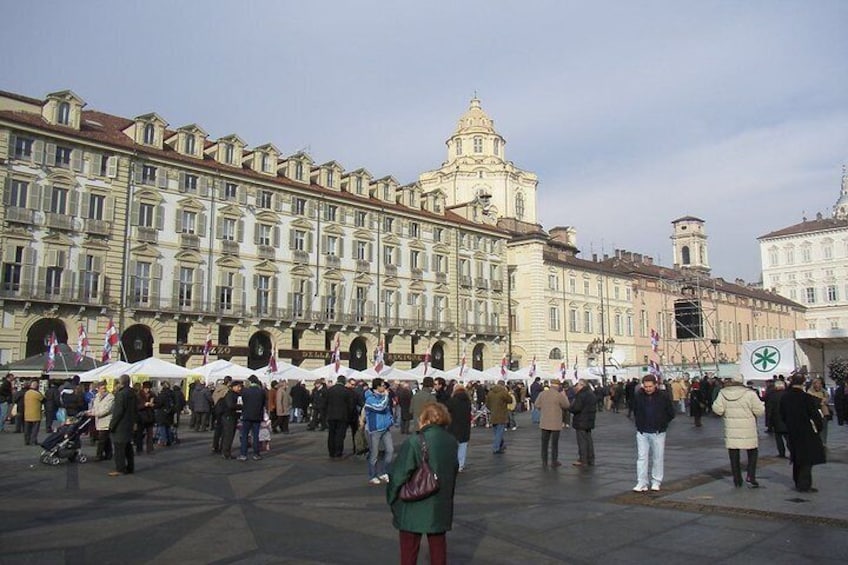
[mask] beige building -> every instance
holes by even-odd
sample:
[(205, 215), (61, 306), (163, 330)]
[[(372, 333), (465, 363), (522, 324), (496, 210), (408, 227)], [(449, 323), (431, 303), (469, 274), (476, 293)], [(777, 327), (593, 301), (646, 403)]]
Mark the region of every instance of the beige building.
[(69, 90), (36, 99), (0, 92), (0, 184), (3, 188), (0, 233), (2, 251), (0, 361), (6, 362), (45, 351), (45, 337), (53, 331), (74, 350), (80, 326), (88, 333), (92, 355), (99, 358), (107, 325), (111, 318), (120, 330), (123, 354), (131, 361), (153, 355), (193, 366), (199, 364), (207, 333), (212, 336), (213, 357), (231, 358), (254, 368), (266, 365), (273, 349), (282, 360), (314, 367), (328, 362), (336, 335), (351, 367), (366, 368), (381, 338), (390, 358), (406, 368), (418, 363), (427, 348), (432, 348), (433, 366), (454, 366), (465, 349), (479, 367), (499, 361), (506, 332), (505, 234), (494, 226), (475, 222), (448, 208), (447, 191), (432, 185), (400, 185), (391, 175), (376, 178), (363, 168), (348, 172), (334, 161), (316, 165), (305, 152), (286, 156), (270, 142), (250, 147), (237, 133), (213, 139), (197, 123), (173, 128), (156, 112), (126, 118), (86, 109), (86, 102)]

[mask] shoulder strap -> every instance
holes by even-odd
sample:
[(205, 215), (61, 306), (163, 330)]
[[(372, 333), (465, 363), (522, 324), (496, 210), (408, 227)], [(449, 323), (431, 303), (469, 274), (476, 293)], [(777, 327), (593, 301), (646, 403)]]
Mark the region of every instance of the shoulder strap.
[(421, 447), (422, 455), (422, 460), (429, 462), (428, 455), (428, 448), (426, 443), (424, 439), (423, 433), (419, 433), (419, 442)]

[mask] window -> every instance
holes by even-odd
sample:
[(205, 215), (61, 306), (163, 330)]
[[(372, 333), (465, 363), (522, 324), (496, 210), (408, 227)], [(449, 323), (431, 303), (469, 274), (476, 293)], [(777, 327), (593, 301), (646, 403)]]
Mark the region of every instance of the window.
[(179, 212), (180, 216), (180, 233), (189, 234), (196, 234), (197, 226), (197, 213), (192, 211), (182, 210), (184, 211)]
[(576, 288), (577, 288), (576, 282), (576, 278), (572, 276), (570, 277), (569, 278), (569, 292), (573, 294), (577, 292)]
[(447, 257), (443, 255), (438, 255), (438, 253), (435, 257), (435, 269), (437, 273), (447, 273)]
[(180, 267), (179, 276), (178, 298), (180, 307), (192, 307), (192, 294), (194, 282), (194, 269), (189, 267)]
[(572, 307), (569, 311), (569, 331), (575, 333), (579, 332), (578, 325), (578, 311)]
[(304, 313), (305, 298), (307, 294), (307, 282), (303, 279), (294, 281), (292, 296), (292, 315), (295, 317), (302, 317)]
[(233, 306), (233, 300), (235, 281), (235, 273), (223, 273), (222, 276), (221, 284), (218, 289), (218, 306), (220, 311), (231, 311)]
[(138, 209), (139, 216), (138, 217), (138, 225), (142, 227), (152, 228), (154, 225), (154, 214), (155, 210), (153, 205), (149, 203), (140, 203)]
[(67, 214), (68, 197), (69, 191), (66, 189), (54, 187), (51, 193), (51, 199), (49, 212), (56, 214)]
[(294, 174), (295, 180), (302, 181), (303, 179), (303, 163), (298, 161), (295, 165), (295, 172)]
[(416, 250), (410, 250), (410, 269), (421, 269), (420, 260), (421, 262), (420, 255), (420, 251)]
[(483, 138), (479, 136), (475, 136), (473, 139), (473, 147), (474, 153), (482, 153), (483, 149)]
[(787, 265), (791, 265), (794, 264), (794, 250), (793, 248), (789, 248), (785, 250), (786, 262)]
[(227, 182), (225, 185), (224, 198), (230, 200), (235, 200), (237, 197), (238, 187), (236, 183)]
[(558, 331), (560, 328), (560, 322), (559, 309), (556, 307), (549, 307), (549, 330), (554, 331)]
[(556, 274), (549, 274), (548, 277), (548, 289), (551, 290), (558, 290), (558, 278)]
[(356, 177), (355, 182), (355, 193), (358, 195), (363, 195), (363, 190), (364, 192), (363, 186), (362, 177)]
[(98, 296), (100, 267), (97, 258), (91, 255), (85, 255), (84, 260), (84, 269), (82, 275), (82, 290), (84, 299), (96, 299)]
[(500, 146), (499, 139), (495, 138), (493, 141), (493, 152), (495, 156), (499, 155)]
[(587, 310), (583, 312), (584, 320), (584, 333), (592, 333), (593, 331), (592, 316), (591, 312)]
[(324, 220), (330, 222), (336, 222), (337, 220), (338, 206), (329, 204), (324, 205)]
[(262, 152), (260, 160), (260, 170), (263, 172), (269, 172), (270, 168), (270, 163), (268, 154)]
[(29, 183), (18, 180), (11, 180), (9, 192), (7, 195), (6, 204), (11, 207), (26, 208), (27, 203)]
[(142, 183), (147, 184), (155, 184), (156, 180), (157, 173), (157, 169), (155, 166), (147, 165), (142, 165)]
[(184, 185), (183, 187), (186, 192), (191, 192), (193, 193), (197, 191), (198, 183), (198, 179), (197, 175), (189, 174), (184, 174)]
[(814, 287), (806, 287), (805, 290), (805, 299), (808, 304), (815, 304), (816, 300), (816, 295)]
[(135, 272), (133, 278), (133, 282), (131, 295), (134, 304), (144, 304), (148, 302), (150, 297), (150, 291), (151, 263), (147, 262), (137, 262)]
[(444, 239), (444, 229), (440, 227), (436, 227), (433, 231), (433, 237), (435, 242), (442, 242)]
[(354, 314), (356, 322), (364, 322), (366, 318), (367, 295), (367, 291), (366, 287), (358, 286), (355, 288), (354, 309)]
[(522, 193), (517, 193), (515, 197), (515, 212), (516, 218), (520, 220), (524, 218), (525, 208), (524, 202), (524, 198)]
[(184, 152), (189, 155), (194, 155), (196, 150), (195, 141), (195, 135), (188, 135), (185, 137), (184, 148)]
[(57, 167), (66, 168), (70, 168), (72, 151), (71, 148), (57, 145), (55, 151), (55, 163)]
[(52, 267), (47, 267), (45, 272), (46, 276), (45, 285), (45, 290), (47, 295), (56, 295), (60, 294), (62, 274), (62, 267), (54, 266)]
[(623, 335), (623, 318), (620, 313), (616, 313), (614, 317), (614, 323), (615, 335), (619, 336)]
[(327, 175), (326, 173), (327, 179), (327, 186), (329, 187), (333, 187), (334, 185), (334, 171), (332, 170), (327, 170)]
[(830, 245), (825, 245), (823, 248), (823, 258), (827, 260), (829, 260), (833, 258), (833, 247)]
[(587, 296), (589, 296), (590, 292), (590, 283), (588, 280), (584, 280), (583, 283), (583, 294)]
[(221, 238), (221, 239), (231, 241), (236, 241), (236, 235), (237, 221), (233, 218), (223, 218), (222, 225), (223, 232)]
[(410, 222), (409, 227), (409, 236), (416, 239), (420, 237), (420, 225), (416, 222)]
[(16, 159), (31, 159), (32, 157), (33, 139), (21, 137), (15, 137), (15, 145), (14, 154)]
[(769, 260), (769, 266), (773, 267), (778, 266), (779, 259), (778, 258), (778, 253), (777, 249), (770, 249), (768, 254)]
[(224, 159), (227, 164), (233, 164), (234, 160), (234, 145), (231, 143), (226, 143), (224, 151)]
[(828, 322), (830, 322), (830, 329), (839, 329), (839, 323), (838, 319), (832, 319)]
[(368, 260), (367, 246), (367, 242), (361, 241), (355, 241), (355, 256), (356, 260), (363, 261)]
[(327, 255), (332, 256), (339, 256), (339, 248), (338, 250), (339, 238), (336, 236), (326, 236), (326, 247), (325, 251)]
[(456, 143), (456, 153), (458, 156), (463, 154), (462, 140), (457, 138)]
[(101, 220), (105, 217), (104, 216), (105, 196), (98, 194), (89, 194), (88, 219)]
[(436, 322), (441, 322), (445, 321), (446, 298), (442, 296), (434, 296), (433, 321)]
[(70, 121), (70, 104), (66, 102), (61, 102), (58, 107), (57, 122), (62, 125), (69, 125)]
[(272, 246), (272, 234), (273, 228), (271, 225), (263, 224), (257, 224), (257, 244), (263, 246)]
[(614, 289), (613, 296), (615, 300), (620, 300), (620, 288), (618, 285), (614, 285)]
[(388, 233), (392, 231), (394, 219), (390, 217), (384, 217), (383, 222), (383, 231)]
[(144, 130), (143, 144), (152, 145), (155, 143), (155, 129), (153, 124), (146, 124)]
[(357, 210), (354, 214), (354, 221), (355, 227), (361, 228), (366, 226), (367, 213), (365, 211), (361, 211)]
[(294, 214), (302, 216), (306, 216), (306, 200), (302, 198), (295, 197), (293, 200), (293, 210)]
[(395, 292), (392, 290), (383, 290), (383, 295), (384, 317), (389, 318), (393, 316), (395, 308), (394, 298)]
[(9, 262), (4, 263), (3, 270), (3, 289), (7, 291), (20, 291), (24, 246), (16, 246), (13, 260)]
[(272, 204), (273, 196), (271, 191), (264, 190), (260, 190), (257, 196), (257, 207), (263, 209), (272, 209)]
[(325, 298), (325, 306), (324, 313), (326, 318), (331, 320), (335, 319), (336, 315), (339, 292), (339, 285), (336, 283), (332, 283), (327, 286), (327, 294)]
[(811, 262), (811, 248), (809, 247), (803, 247), (802, 250), (802, 262), (807, 263)]
[(256, 300), (257, 314), (266, 316), (270, 314), (271, 284), (271, 277), (267, 275), (258, 275), (256, 279)]
[(306, 247), (305, 243), (306, 241), (306, 232), (302, 230), (293, 230), (293, 238), (292, 245), (294, 250), (299, 251), (305, 251)]
[(836, 302), (838, 299), (838, 293), (836, 285), (828, 285), (826, 290), (827, 292), (827, 302)]
[(393, 261), (394, 253), (395, 248), (391, 246), (383, 246), (383, 264), (387, 266), (393, 265)]
[(392, 200), (391, 199), (391, 189), (390, 185), (386, 184), (383, 184), (382, 188), (383, 196), (383, 200), (388, 201)]

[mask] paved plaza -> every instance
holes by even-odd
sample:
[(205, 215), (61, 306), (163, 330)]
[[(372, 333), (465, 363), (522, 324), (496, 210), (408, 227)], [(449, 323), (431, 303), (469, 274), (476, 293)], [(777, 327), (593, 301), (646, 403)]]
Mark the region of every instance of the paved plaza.
[[(564, 430), (560, 445), (563, 468), (545, 471), (539, 461), (539, 431), (531, 426), (528, 413), (518, 415), (519, 429), (507, 433), (508, 449), (502, 456), (490, 453), (491, 430), (474, 429), (469, 451), (469, 467), (458, 479), (454, 526), (448, 537), (449, 563), (505, 563), (742, 563), (845, 563), (848, 559), (848, 490), (844, 487), (848, 462), (848, 427), (830, 427), (829, 464), (814, 468), (814, 483), (821, 492), (803, 495), (792, 490), (791, 467), (776, 457), (772, 437), (761, 433), (760, 489), (733, 488), (719, 420), (707, 417), (703, 428), (693, 428), (688, 417), (678, 417), (669, 429), (663, 491), (649, 494), (633, 493), (635, 462), (634, 428), (624, 414), (601, 413), (595, 435), (597, 466), (583, 471), (569, 465), (577, 453), (573, 430)], [(382, 487), (367, 485), (366, 462), (354, 457), (331, 463), (326, 452), (326, 433), (310, 432), (298, 424), (291, 435), (273, 435), (272, 450), (262, 461), (226, 461), (210, 454), (211, 435), (181, 431), (182, 444), (136, 458), (136, 475), (111, 478), (111, 462), (47, 466), (38, 462), (39, 448), (24, 447), (22, 434), (0, 433), (0, 564), (168, 563), (278, 563), (389, 564), (397, 562), (397, 537)], [(395, 433), (396, 447), (405, 438)], [(425, 549), (419, 562), (427, 562)]]

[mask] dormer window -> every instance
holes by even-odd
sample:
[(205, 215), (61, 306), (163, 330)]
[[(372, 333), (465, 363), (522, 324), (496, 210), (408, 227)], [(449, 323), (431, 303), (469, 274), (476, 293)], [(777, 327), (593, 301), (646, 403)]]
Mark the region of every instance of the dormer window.
[(185, 137), (184, 148), (184, 152), (189, 155), (195, 155), (195, 143), (196, 143), (194, 135), (188, 135)]
[(149, 145), (153, 145), (155, 142), (155, 128), (153, 124), (146, 124), (144, 130), (144, 137), (143, 139), (145, 144)]
[(355, 184), (355, 191), (357, 195), (362, 195), (363, 193), (363, 185), (362, 178), (360, 177), (356, 177)]
[(295, 165), (295, 180), (302, 181), (303, 179), (303, 163), (298, 161)]
[(266, 153), (262, 153), (261, 158), (261, 170), (264, 172), (268, 172), (270, 168), (269, 165), (269, 161), (268, 156)]
[(70, 125), (70, 104), (66, 102), (59, 103), (58, 109), (57, 122), (62, 125)]
[(232, 143), (227, 143), (225, 146), (225, 162), (228, 164), (233, 164), (234, 158), (234, 147)]
[(383, 187), (383, 200), (388, 201), (390, 200), (390, 187), (388, 184), (384, 184)]
[(483, 149), (483, 138), (480, 136), (476, 136), (473, 138), (474, 152), (475, 153), (482, 153)]
[(327, 186), (329, 187), (333, 187), (334, 183), (334, 173), (332, 170), (328, 170), (327, 173)]

